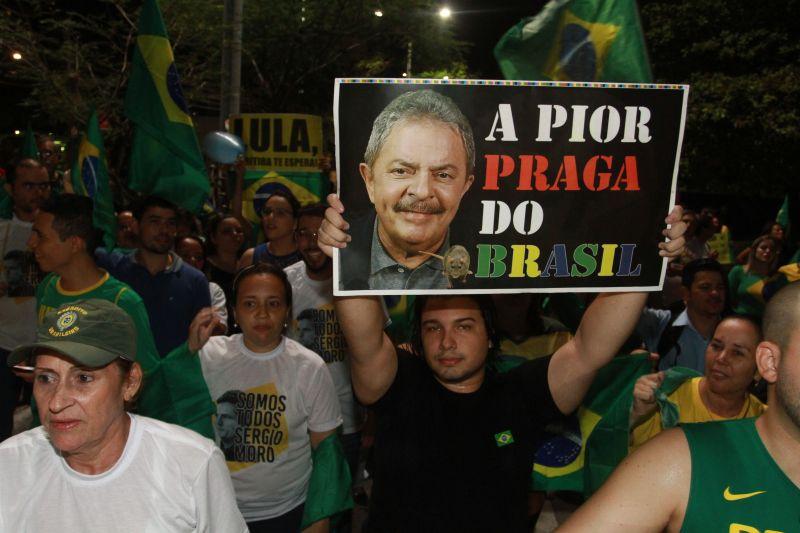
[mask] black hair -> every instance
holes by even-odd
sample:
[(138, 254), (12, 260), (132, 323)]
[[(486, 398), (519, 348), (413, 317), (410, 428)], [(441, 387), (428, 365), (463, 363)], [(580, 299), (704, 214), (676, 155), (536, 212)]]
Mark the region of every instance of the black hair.
[(763, 235), (767, 235), (771, 234), (772, 228), (777, 225), (781, 227), (785, 232), (785, 228), (783, 224), (775, 220), (770, 220), (763, 225), (761, 233)]
[(6, 175), (6, 179), (7, 183), (12, 184), (14, 183), (18, 175), (19, 169), (28, 169), (45, 168), (39, 161), (34, 158), (28, 157), (20, 157), (12, 160), (8, 167), (8, 171)]
[(722, 265), (716, 260), (708, 258), (702, 258), (691, 261), (684, 266), (682, 273), (682, 285), (687, 288), (690, 288), (697, 274), (704, 271), (715, 272), (719, 273), (724, 282), (728, 281), (725, 275), (724, 276)]
[(208, 218), (206, 225), (206, 232), (207, 238), (204, 243), (202, 240), (200, 244), (204, 244), (204, 251), (207, 257), (216, 254), (216, 246), (213, 240), (213, 236), (217, 231), (222, 221), (231, 218), (238, 221), (238, 218), (232, 212), (224, 212), (222, 213), (215, 213)]
[(52, 214), (54, 219), (51, 225), (62, 241), (74, 236), (83, 239), (86, 245), (86, 250), (89, 255), (93, 255), (95, 250), (101, 242), (101, 232), (93, 226), (93, 200), (85, 196), (73, 194), (62, 194), (51, 198), (41, 206), (42, 212)]
[(291, 309), (292, 301), (292, 287), (283, 269), (271, 263), (263, 262), (258, 263), (248, 266), (240, 270), (236, 275), (233, 281), (233, 287), (232, 292), (234, 306), (238, 299), (238, 293), (239, 287), (244, 279), (255, 275), (264, 274), (269, 274), (275, 276), (282, 282), (284, 289), (286, 303), (288, 308)]
[(304, 310), (298, 315), (296, 320), (299, 322), (299, 321), (304, 320), (313, 320), (314, 316), (314, 310), (309, 308)]
[(238, 390), (228, 390), (215, 400), (218, 405), (222, 403), (229, 403), (235, 406), (237, 405), (240, 394), (244, 394)]
[(324, 218), (327, 207), (326, 205), (319, 203), (306, 206), (300, 209), (297, 216), (298, 219), (304, 216), (308, 216), (315, 217)]
[(466, 294), (449, 296), (445, 295), (427, 296), (417, 296), (414, 303), (414, 318), (412, 326), (411, 339), (411, 346), (415, 354), (422, 357), (424, 353), (422, 342), (422, 314), (430, 298), (447, 298), (449, 299), (461, 297), (470, 298), (477, 304), (484, 322), (490, 344), (487, 355), (487, 363), (495, 358), (499, 351), (500, 341), (495, 329), (496, 315), (494, 303), (489, 295), (479, 294)]
[(761, 318), (755, 315), (734, 313), (725, 316), (721, 319), (718, 325), (725, 321), (732, 319), (740, 320), (748, 323), (753, 327), (757, 334), (756, 345), (763, 340), (763, 334), (761, 322)]
[[(268, 194), (264, 199), (264, 203), (262, 208), (262, 212), (269, 199), (275, 196), (285, 198), (290, 205), (293, 218), (297, 219), (298, 218), (301, 207), (300, 203), (292, 192), (288, 188), (282, 187), (276, 189)], [(263, 216), (261, 213), (258, 214)]]
[(176, 205), (162, 198), (152, 195), (144, 198), (137, 204), (133, 210), (133, 214), (137, 221), (141, 222), (144, 213), (149, 209), (154, 207), (171, 210), (175, 213), (176, 218), (178, 217), (179, 211)]

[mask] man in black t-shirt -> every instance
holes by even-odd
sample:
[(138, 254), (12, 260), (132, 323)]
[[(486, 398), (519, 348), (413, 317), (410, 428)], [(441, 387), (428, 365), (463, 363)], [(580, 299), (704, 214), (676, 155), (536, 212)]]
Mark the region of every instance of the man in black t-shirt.
[[(395, 348), (383, 330), (384, 318), (379, 297), (336, 298), (336, 312), (350, 349), (352, 384), (359, 401), (377, 410), (373, 495), (365, 532), (526, 532), (526, 498), (534, 451), (544, 426), (554, 418), (574, 411), (580, 404), (598, 369), (608, 363), (631, 333), (644, 305), (646, 295), (639, 293), (600, 294), (585, 313), (575, 336), (548, 358), (527, 362), (507, 374), (495, 375), (487, 370), (487, 359), (497, 347), (488, 299), (467, 295), (418, 298), (413, 348), (420, 358)], [(320, 248), (331, 256), (331, 247), (344, 247), (347, 242), (341, 204), (333, 194), (319, 236)], [(684, 226), (679, 207), (666, 220), (673, 227), (664, 233), (673, 241), (659, 244), (663, 256), (676, 257), (682, 251)]]

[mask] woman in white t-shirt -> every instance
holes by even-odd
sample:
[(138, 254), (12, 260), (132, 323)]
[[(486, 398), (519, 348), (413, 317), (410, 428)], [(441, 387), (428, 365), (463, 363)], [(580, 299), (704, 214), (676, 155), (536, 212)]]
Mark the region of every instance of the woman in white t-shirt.
[(237, 508), (222, 454), (213, 442), (188, 429), (126, 412), (124, 407), (135, 399), (142, 384), (143, 372), (136, 360), (136, 330), (130, 315), (109, 301), (92, 299), (67, 303), (47, 314), (39, 326), (35, 343), (18, 347), (9, 356), (8, 362), (33, 373), (35, 398), (42, 425), (0, 443), (0, 532), (45, 532), (80, 533), (92, 531), (136, 532), (151, 531), (182, 533), (247, 532), (244, 519)]
[[(198, 351), (204, 376), (217, 407), (215, 427), (233, 482), (238, 504), (251, 532), (294, 533), (299, 532), (312, 467), (311, 451), (341, 424), (340, 406), (332, 380), (324, 361), (317, 355), (284, 335), (291, 312), (291, 287), (283, 270), (265, 262), (242, 269), (233, 283), (234, 315), (243, 333), (227, 337), (210, 335), (219, 319), (209, 307), (198, 313), (190, 328), (188, 346), (191, 351)], [(311, 526), (316, 530), (326, 531), (327, 523), (320, 522)]]

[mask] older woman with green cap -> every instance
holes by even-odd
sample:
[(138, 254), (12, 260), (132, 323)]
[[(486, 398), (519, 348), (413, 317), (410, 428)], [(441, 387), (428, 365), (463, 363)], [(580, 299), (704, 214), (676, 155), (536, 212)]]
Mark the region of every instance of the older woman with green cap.
[(113, 304), (103, 300), (87, 300), (67, 304), (48, 314), (37, 330), (36, 342), (13, 350), (7, 363), (33, 372), (35, 398), (42, 426), (18, 435), (0, 444), (0, 531), (47, 531), (78, 532), (93, 531), (246, 532), (246, 526), (237, 508), (223, 456), (213, 442), (185, 428), (125, 412), (142, 387), (142, 370), (136, 361), (135, 330), (130, 316)]

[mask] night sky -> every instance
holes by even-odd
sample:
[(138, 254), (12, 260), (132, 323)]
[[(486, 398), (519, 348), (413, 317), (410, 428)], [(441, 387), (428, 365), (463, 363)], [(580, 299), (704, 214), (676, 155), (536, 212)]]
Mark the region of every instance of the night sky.
[(467, 55), (467, 64), (470, 72), (483, 79), (503, 79), (493, 55), (493, 48), (504, 33), (523, 18), (535, 14), (544, 4), (545, 0), (509, 0), (502, 2), (496, 2), (484, 0), (453, 0), (447, 4), (453, 12), (452, 21), (458, 39), (470, 43), (471, 47)]

